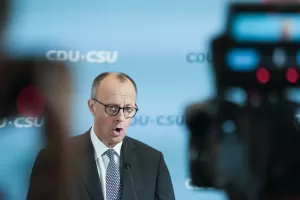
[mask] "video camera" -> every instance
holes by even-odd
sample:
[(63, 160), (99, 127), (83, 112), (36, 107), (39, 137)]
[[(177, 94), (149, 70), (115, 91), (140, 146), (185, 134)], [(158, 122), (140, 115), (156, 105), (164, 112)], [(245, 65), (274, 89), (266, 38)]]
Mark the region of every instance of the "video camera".
[(300, 4), (247, 4), (231, 3), (226, 32), (212, 41), (212, 66), (215, 72), (217, 92), (216, 97), (201, 103), (188, 106), (185, 114), (186, 124), (190, 134), (190, 167), (192, 182), (195, 186), (223, 189), (227, 192), (229, 198), (234, 200), (285, 199), (289, 197), (300, 199), (300, 153), (300, 127), (296, 117), (300, 101)]

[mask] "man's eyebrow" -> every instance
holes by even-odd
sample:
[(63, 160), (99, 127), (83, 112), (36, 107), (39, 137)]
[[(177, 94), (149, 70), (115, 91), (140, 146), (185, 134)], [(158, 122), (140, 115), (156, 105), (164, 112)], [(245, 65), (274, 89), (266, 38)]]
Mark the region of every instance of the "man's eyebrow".
[[(116, 103), (110, 103), (106, 105), (120, 106), (122, 106), (120, 104)], [(134, 107), (136, 105), (134, 104), (125, 104), (124, 107), (129, 107), (127, 106), (131, 107)]]
[(134, 106), (134, 104), (127, 104), (124, 106)]
[(119, 106), (121, 105), (117, 103), (106, 103), (106, 105)]

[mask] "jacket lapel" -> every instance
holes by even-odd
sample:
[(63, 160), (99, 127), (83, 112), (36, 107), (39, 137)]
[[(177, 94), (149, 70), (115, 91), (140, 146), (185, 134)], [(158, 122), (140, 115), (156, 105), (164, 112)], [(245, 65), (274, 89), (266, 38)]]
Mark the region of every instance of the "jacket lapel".
[(90, 198), (90, 200), (103, 200), (103, 194), (99, 176), (95, 159), (93, 146), (90, 137), (90, 132), (88, 131), (89, 132), (85, 133), (83, 137), (84, 137), (83, 142), (81, 148), (78, 152), (79, 156), (78, 165), (82, 183)]
[[(136, 146), (132, 143), (132, 139), (126, 136), (123, 141), (123, 143), (121, 151), (121, 169), (122, 191), (122, 195), (121, 199), (124, 200), (136, 200), (134, 196), (134, 190), (135, 190), (137, 198), (137, 199), (141, 199), (139, 197), (140, 192), (143, 187), (143, 186), (140, 174), (139, 167), (138, 157), (136, 151)], [(130, 167), (131, 178), (130, 179), (129, 169), (126, 169), (126, 165), (129, 165)], [(132, 181), (131, 183), (131, 179), (132, 177)], [(132, 183), (133, 181), (133, 185), (132, 187)]]

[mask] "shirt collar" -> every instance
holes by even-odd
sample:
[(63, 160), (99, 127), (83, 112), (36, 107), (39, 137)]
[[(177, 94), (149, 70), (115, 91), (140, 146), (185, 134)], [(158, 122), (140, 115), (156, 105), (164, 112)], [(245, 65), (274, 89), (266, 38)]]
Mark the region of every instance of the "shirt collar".
[[(91, 137), (91, 140), (95, 151), (95, 155), (96, 159), (101, 157), (109, 148), (100, 140), (99, 140), (94, 131), (94, 127), (92, 126), (90, 133)], [(121, 142), (114, 146), (113, 148), (119, 157), (121, 154), (121, 149), (123, 141), (121, 141)]]

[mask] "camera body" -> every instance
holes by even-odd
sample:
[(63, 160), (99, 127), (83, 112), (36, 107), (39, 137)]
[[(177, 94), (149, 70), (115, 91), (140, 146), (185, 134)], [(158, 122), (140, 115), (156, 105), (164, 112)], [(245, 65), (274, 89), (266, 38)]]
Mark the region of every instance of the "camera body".
[[(190, 105), (186, 110), (186, 124), (190, 132), (190, 164), (192, 183), (199, 187), (212, 187), (226, 190), (230, 199), (256, 200), (261, 199), (278, 199), (297, 196), (300, 190), (300, 156), (297, 155), (300, 150), (300, 127), (296, 117), (300, 102), (296, 96), (300, 85), (300, 32), (291, 32), (287, 24), (295, 23), (298, 16), (299, 5), (293, 5), (233, 4), (229, 15), (228, 26), (226, 33), (212, 41), (212, 66), (216, 75), (217, 97), (198, 104)], [(245, 28), (245, 24), (255, 24), (259, 27), (260, 20), (276, 26), (267, 28), (277, 30), (275, 34), (268, 30), (251, 30), (251, 27)]]

